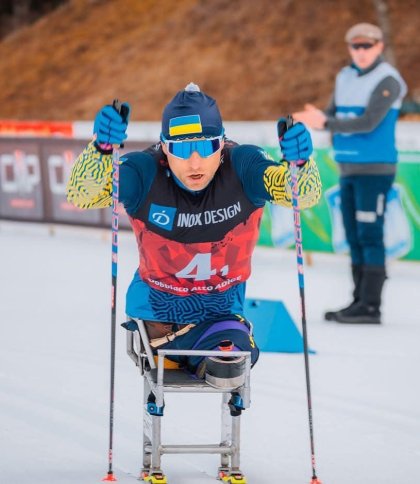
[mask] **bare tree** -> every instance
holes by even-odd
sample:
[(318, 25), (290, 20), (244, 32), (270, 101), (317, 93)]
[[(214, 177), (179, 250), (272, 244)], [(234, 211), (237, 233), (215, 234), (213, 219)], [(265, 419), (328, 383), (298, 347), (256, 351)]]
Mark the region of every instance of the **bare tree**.
[(376, 10), (378, 20), (378, 24), (384, 34), (385, 48), (384, 54), (387, 60), (396, 67), (396, 60), (391, 37), (391, 25), (388, 6), (387, 0), (372, 0)]
[(31, 10), (31, 0), (14, 0), (13, 5), (13, 13), (12, 20), (14, 28), (18, 28), (28, 22), (30, 18)]

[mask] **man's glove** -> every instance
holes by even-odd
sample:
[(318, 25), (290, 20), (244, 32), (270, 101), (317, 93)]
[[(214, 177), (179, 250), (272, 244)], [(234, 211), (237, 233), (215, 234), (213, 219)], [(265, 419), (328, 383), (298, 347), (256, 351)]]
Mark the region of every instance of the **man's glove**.
[[(280, 146), (285, 160), (290, 162), (291, 161), (308, 160), (313, 150), (312, 140), (309, 132), (303, 124), (299, 122), (289, 127), (280, 140)], [(281, 122), (282, 118), (278, 121)]]
[(94, 133), (97, 137), (95, 141), (99, 144), (104, 144), (121, 145), (127, 137), (126, 131), (127, 129), (130, 112), (130, 107), (128, 103), (121, 103), (121, 115), (116, 108), (110, 105), (104, 106), (96, 115), (94, 123)]

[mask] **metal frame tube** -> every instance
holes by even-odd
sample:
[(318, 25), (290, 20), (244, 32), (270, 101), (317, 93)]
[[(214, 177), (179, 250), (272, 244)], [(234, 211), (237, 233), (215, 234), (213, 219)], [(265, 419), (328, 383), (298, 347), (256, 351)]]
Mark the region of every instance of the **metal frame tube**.
[[(165, 454), (225, 454), (232, 455), (236, 450), (231, 445), (227, 446), (223, 446), (216, 444), (202, 444), (196, 445), (183, 444), (179, 445), (161, 445), (158, 450), (160, 455)], [(145, 449), (153, 451), (153, 446), (149, 446)]]
[(139, 366), (139, 356), (136, 352), (134, 348), (134, 333), (131, 331), (126, 331), (126, 341), (127, 353), (137, 366)]
[(249, 408), (250, 406), (250, 399), (251, 401), (250, 392), (250, 384), (251, 362), (251, 357), (250, 352), (249, 354), (245, 361), (245, 380), (242, 392), (241, 393), (243, 400), (244, 404), (244, 408)]
[(143, 342), (143, 344), (148, 361), (151, 368), (151, 369), (155, 369), (156, 368), (156, 364), (155, 364), (153, 352), (149, 344), (144, 343), (149, 342), (149, 338), (144, 324), (143, 320), (135, 318), (131, 318), (135, 320), (138, 326), (140, 335)]
[[(184, 350), (176, 349), (178, 350), (162, 349), (157, 350), (158, 355), (167, 356), (205, 356), (203, 357), (212, 356), (222, 356), (226, 357), (226, 351), (206, 350)], [(250, 352), (246, 351), (229, 351), (229, 357), (238, 357), (242, 356), (246, 357), (250, 357)]]
[[(232, 436), (232, 419), (228, 405), (230, 395), (227, 393), (222, 394), (221, 417), (221, 446), (230, 445), (231, 440)], [(221, 454), (221, 467), (225, 468), (229, 467), (229, 454)]]
[[(153, 431), (152, 432), (153, 435), (151, 447), (151, 451), (152, 459), (151, 457), (152, 467), (153, 470), (160, 470), (161, 462), (161, 417), (155, 416), (151, 416), (152, 420), (152, 427)], [(146, 451), (150, 448), (146, 445)]]
[(164, 392), (163, 388), (164, 384), (164, 355), (159, 352), (158, 353), (158, 366), (156, 396), (156, 404), (158, 407), (162, 407), (164, 402), (164, 398), (163, 394)]
[(231, 456), (231, 464), (232, 470), (238, 471), (240, 466), (240, 422), (241, 416), (233, 416), (232, 419), (232, 447), (234, 451)]
[[(143, 452), (143, 468), (148, 469), (152, 466), (152, 459), (151, 450), (148, 451), (145, 449), (151, 447), (152, 442), (151, 441), (153, 434), (153, 422), (149, 413), (148, 412), (146, 407), (148, 396), (150, 392), (150, 386), (148, 380), (144, 377), (143, 394)], [(149, 434), (146, 432), (149, 431)]]

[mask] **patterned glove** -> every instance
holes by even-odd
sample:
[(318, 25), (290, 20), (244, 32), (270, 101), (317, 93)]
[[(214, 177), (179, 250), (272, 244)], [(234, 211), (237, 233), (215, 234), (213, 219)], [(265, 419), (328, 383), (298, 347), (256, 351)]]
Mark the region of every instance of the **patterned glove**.
[(288, 128), (288, 129), (280, 140), (280, 146), (285, 160), (290, 162), (291, 161), (308, 160), (313, 150), (312, 140), (309, 132), (302, 123), (299, 122)]
[(99, 144), (121, 145), (127, 137), (126, 131), (127, 129), (130, 112), (130, 107), (128, 103), (124, 103), (120, 106), (123, 108), (122, 111), (126, 116), (122, 116), (112, 105), (106, 105), (96, 114), (94, 125), (94, 133), (97, 137), (95, 141)]

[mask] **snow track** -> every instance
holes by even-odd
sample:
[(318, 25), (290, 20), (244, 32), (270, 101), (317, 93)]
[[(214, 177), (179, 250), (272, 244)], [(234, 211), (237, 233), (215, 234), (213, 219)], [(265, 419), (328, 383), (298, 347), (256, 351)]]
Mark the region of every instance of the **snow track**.
[[(99, 481), (107, 472), (110, 308), (110, 241), (108, 232), (57, 226), (51, 236), (48, 227), (0, 222), (0, 285), (0, 484), (91, 484)], [(420, 313), (418, 302), (420, 291), (420, 263), (391, 262), (384, 297), (384, 324), (380, 327), (348, 327), (322, 321), (323, 311), (347, 303), (351, 291), (346, 257), (314, 253), (314, 265), (305, 269), (309, 343), (318, 353), (310, 357), (315, 442), (318, 476), (326, 484), (418, 484), (420, 472), (420, 350)], [(250, 484), (307, 484), (311, 472), (303, 355), (263, 354), (252, 374), (252, 406), (242, 417), (242, 467)], [(125, 332), (118, 327), (117, 342), (114, 447), (114, 470), (120, 484), (134, 483), (140, 468), (140, 442), (142, 387), (139, 373), (125, 353)], [(219, 437), (219, 397), (214, 395), (169, 395), (163, 425), (163, 443), (216, 442)], [(253, 260), (254, 274), (248, 288), (248, 296), (283, 299), (299, 327), (299, 302), (294, 252), (258, 248)], [(163, 457), (163, 467), (168, 477), (168, 484), (214, 484), (219, 459), (215, 456), (185, 456), (169, 455)], [(137, 254), (132, 234), (122, 233), (120, 239), (118, 322), (123, 322), (125, 290), (135, 269)]]

